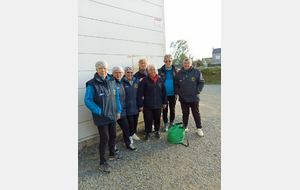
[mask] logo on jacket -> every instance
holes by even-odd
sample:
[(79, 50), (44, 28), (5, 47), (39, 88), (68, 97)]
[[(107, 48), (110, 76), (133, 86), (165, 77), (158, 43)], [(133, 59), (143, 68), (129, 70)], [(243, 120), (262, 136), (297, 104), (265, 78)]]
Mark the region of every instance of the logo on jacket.
[(134, 87), (137, 88), (138, 88), (138, 84), (134, 84)]
[(195, 77), (193, 77), (192, 76), (191, 81), (195, 81)]
[(115, 96), (116, 94), (116, 90), (114, 88), (113, 93)]
[(159, 83), (159, 87), (162, 88), (162, 83)]

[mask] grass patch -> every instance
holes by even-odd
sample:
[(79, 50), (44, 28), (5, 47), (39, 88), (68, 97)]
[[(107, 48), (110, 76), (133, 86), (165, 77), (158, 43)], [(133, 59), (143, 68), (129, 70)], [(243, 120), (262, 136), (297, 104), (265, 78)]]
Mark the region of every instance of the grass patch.
[(208, 67), (206, 68), (202, 67), (198, 67), (199, 70), (200, 68), (203, 77), (205, 81), (205, 84), (212, 84), (221, 85), (221, 67), (217, 66), (218, 67)]

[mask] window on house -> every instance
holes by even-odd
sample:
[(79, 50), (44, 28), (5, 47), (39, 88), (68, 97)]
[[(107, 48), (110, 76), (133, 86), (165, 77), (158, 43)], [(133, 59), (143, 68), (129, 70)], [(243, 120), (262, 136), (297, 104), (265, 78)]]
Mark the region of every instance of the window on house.
[(215, 57), (216, 59), (220, 59), (220, 55), (216, 55)]

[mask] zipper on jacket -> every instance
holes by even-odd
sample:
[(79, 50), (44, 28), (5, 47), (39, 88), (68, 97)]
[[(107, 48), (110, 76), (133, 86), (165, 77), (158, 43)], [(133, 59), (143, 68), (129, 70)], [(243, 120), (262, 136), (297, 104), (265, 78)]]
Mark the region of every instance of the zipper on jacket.
[(155, 101), (154, 107), (155, 106), (154, 108), (156, 108), (156, 84), (154, 84), (155, 94), (154, 92)]

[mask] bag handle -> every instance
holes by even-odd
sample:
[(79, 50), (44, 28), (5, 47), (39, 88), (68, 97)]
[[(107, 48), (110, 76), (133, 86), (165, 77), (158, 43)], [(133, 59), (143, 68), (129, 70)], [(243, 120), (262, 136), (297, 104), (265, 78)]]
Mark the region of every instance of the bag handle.
[(185, 145), (183, 146), (188, 147), (189, 146), (189, 142), (187, 136), (185, 135), (187, 142), (187, 144), (181, 143), (179, 144)]

